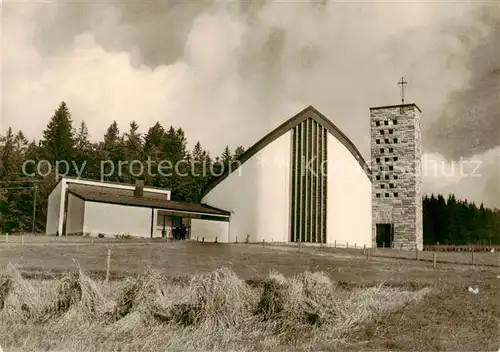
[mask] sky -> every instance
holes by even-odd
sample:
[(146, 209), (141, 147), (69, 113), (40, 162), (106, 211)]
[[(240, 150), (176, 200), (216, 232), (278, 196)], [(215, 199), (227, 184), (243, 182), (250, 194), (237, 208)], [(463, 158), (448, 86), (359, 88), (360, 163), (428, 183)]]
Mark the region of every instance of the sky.
[(398, 81), (403, 75), (408, 82), (406, 102), (416, 103), (422, 110), (424, 166), (422, 190), (426, 193), (448, 193), (493, 207), (500, 207), (500, 5), (499, 1), (269, 1), (86, 1), (2, 1), (2, 92), (0, 130), (21, 130), (31, 139), (38, 139), (58, 104), (64, 100), (71, 110), (75, 127), (84, 119), (94, 140), (100, 140), (114, 119), (124, 133), (133, 119), (144, 133), (157, 121), (166, 126), (180, 126), (185, 130), (190, 148), (198, 141), (215, 156), (227, 145), (233, 150), (239, 144), (247, 148), (265, 134), (308, 105), (312, 105), (334, 122), (356, 145), (366, 160), (370, 159), (369, 107), (398, 104), (400, 100)]

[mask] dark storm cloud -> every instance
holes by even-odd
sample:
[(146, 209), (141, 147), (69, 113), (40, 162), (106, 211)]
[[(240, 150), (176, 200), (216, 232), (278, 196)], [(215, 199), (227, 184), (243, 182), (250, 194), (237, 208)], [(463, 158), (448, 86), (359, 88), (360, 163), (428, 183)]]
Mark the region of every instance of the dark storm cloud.
[[(62, 52), (73, 46), (75, 36), (87, 32), (93, 35), (97, 44), (101, 46), (108, 52), (118, 52), (123, 51), (135, 53), (135, 64), (143, 64), (152, 67), (170, 64), (175, 61), (182, 55), (187, 37), (192, 27), (192, 20), (211, 6), (212, 1), (169, 1), (150, 3), (143, 3), (139, 1), (99, 2), (95, 1), (85, 2), (71, 2), (49, 3), (46, 10), (39, 13), (37, 19), (40, 24), (40, 30), (36, 32), (35, 41), (37, 48), (42, 55), (54, 55), (54, 52)], [(56, 17), (45, 15), (49, 7), (57, 7)]]
[[(467, 45), (469, 45), (467, 68), (470, 73), (470, 80), (464, 83), (464, 88), (451, 93), (439, 116), (429, 127), (425, 132), (424, 141), (431, 150), (438, 152), (449, 158), (455, 159), (480, 154), (495, 147), (500, 145), (500, 4), (496, 3), (484, 7), (477, 18), (481, 30), (466, 27), (456, 29), (457, 36)], [(439, 84), (439, 77), (436, 77), (435, 84)]]

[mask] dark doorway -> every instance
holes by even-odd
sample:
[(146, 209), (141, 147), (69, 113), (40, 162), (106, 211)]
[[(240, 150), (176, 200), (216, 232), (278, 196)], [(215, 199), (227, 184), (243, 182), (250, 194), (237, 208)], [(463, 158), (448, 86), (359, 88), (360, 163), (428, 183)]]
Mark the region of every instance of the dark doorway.
[(391, 248), (394, 240), (394, 224), (387, 223), (389, 224), (376, 224), (376, 243), (378, 248), (382, 248), (383, 247), (387, 248)]

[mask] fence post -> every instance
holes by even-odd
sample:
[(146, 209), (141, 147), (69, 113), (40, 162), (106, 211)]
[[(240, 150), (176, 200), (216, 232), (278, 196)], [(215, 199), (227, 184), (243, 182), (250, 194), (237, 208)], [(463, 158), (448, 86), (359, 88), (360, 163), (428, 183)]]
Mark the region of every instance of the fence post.
[(202, 237), (202, 243), (204, 243), (204, 237)]
[(108, 249), (107, 260), (107, 265), (106, 278), (106, 282), (110, 281), (109, 280), (110, 270), (110, 263), (111, 253), (111, 249)]
[(472, 258), (471, 256), (472, 265), (475, 265), (475, 257), (474, 250), (472, 250)]
[(348, 250), (349, 246), (349, 243), (347, 241), (346, 243), (346, 247)]
[(235, 243), (238, 243), (238, 237), (236, 235), (235, 239)]
[(91, 241), (91, 245), (94, 246), (94, 240), (92, 236)]
[(262, 243), (263, 248), (265, 245), (265, 241), (263, 238)]
[(334, 242), (334, 248), (336, 248), (336, 239)]
[(437, 256), (435, 250), (433, 253), (433, 268), (436, 268), (436, 261), (437, 257), (436, 259)]
[(6, 232), (5, 239), (5, 243), (8, 243), (8, 238), (9, 234), (7, 233)]
[(419, 261), (419, 251), (417, 246), (416, 251), (416, 260)]
[(217, 243), (217, 237), (216, 235), (214, 243)]

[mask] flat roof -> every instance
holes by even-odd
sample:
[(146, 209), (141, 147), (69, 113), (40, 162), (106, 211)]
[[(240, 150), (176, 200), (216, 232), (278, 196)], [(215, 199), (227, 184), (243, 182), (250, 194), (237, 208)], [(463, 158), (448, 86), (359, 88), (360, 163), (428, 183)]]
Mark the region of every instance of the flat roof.
[[(65, 179), (67, 183), (78, 184), (86, 184), (90, 186), (98, 187), (102, 187), (117, 188), (117, 186), (123, 186), (127, 187), (131, 189), (135, 188), (135, 184), (123, 182), (107, 181), (101, 181), (97, 179), (83, 178), (79, 177), (67, 176), (60, 176), (59, 180), (50, 188), (49, 193), (50, 195), (58, 185)], [(145, 184), (143, 188), (145, 192), (156, 192), (160, 194), (172, 193), (170, 189), (165, 189), (160, 187), (150, 186)], [(93, 183), (94, 185), (89, 184)]]
[(194, 213), (226, 217), (230, 217), (230, 212), (203, 204), (180, 201), (164, 200), (145, 197), (140, 197), (116, 194), (75, 190), (68, 190), (68, 192), (83, 200), (87, 201), (112, 204), (121, 205), (143, 207), (165, 210), (189, 213)]
[(408, 103), (404, 104), (388, 105), (382, 106), (378, 106), (370, 107), (370, 110), (387, 109), (393, 108), (410, 107), (415, 107), (419, 112), (423, 112), (422, 111), (415, 103)]

